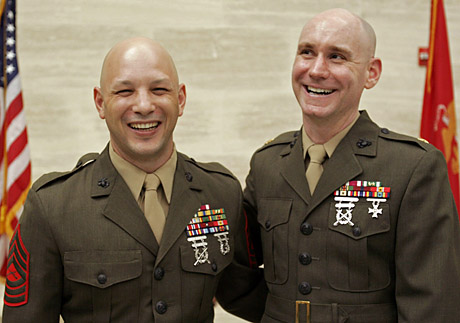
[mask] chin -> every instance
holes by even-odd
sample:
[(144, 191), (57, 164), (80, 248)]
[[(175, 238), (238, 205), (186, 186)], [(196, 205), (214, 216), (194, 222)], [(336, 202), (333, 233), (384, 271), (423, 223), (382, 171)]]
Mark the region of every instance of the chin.
[(328, 115), (328, 110), (326, 107), (322, 107), (309, 105), (305, 105), (302, 107), (302, 111), (305, 116), (310, 117), (324, 117)]

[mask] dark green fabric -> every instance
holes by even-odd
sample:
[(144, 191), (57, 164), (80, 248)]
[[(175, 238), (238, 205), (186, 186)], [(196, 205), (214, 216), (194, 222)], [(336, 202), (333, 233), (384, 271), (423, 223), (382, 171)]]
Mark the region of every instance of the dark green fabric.
[[(259, 261), (264, 264), (265, 275), (270, 295), (262, 322), (292, 322), (295, 300), (307, 300), (314, 304), (336, 304), (335, 309), (347, 310), (343, 305), (355, 305), (386, 304), (389, 309), (385, 316), (379, 311), (373, 316), (364, 316), (370, 322), (397, 322), (393, 313), (396, 309), (398, 322), (456, 322), (460, 316), (460, 241), (459, 220), (448, 180), (445, 160), (439, 150), (419, 140), (382, 129), (371, 121), (365, 111), (323, 166), (324, 171), (311, 197), (304, 172), (301, 137), (298, 131), (286, 133), (268, 143), (253, 155), (244, 193), (244, 204), (255, 241)], [(391, 187), (391, 194), (387, 201), (379, 204), (383, 213), (374, 219), (368, 211), (372, 203), (361, 197), (351, 212), (354, 225), (335, 225), (337, 208), (333, 193), (350, 180), (380, 181), (382, 186)], [(363, 322), (359, 307), (353, 307), (353, 314), (345, 322)], [(281, 308), (274, 299), (285, 299), (290, 305)], [(320, 315), (316, 315), (312, 307), (312, 322), (323, 322)], [(311, 262), (300, 262), (301, 254), (303, 259), (311, 257)]]

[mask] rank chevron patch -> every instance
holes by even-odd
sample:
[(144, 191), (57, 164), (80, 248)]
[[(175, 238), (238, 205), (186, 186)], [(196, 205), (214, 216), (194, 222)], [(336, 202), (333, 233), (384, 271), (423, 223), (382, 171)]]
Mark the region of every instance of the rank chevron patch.
[(29, 254), (22, 241), (20, 230), (20, 225), (18, 225), (10, 243), (10, 248), (8, 257), (6, 277), (5, 292), (4, 302), (7, 306), (11, 306), (15, 307), (27, 304), (28, 300), (29, 284)]

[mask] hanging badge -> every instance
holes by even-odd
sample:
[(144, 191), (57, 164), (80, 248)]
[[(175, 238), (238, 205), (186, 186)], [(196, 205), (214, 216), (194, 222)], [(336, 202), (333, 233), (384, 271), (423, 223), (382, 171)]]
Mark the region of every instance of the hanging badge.
[(230, 251), (230, 247), (229, 243), (228, 232), (222, 232), (220, 233), (213, 234), (218, 240), (220, 244), (220, 251), (222, 255), (225, 255), (229, 253)]
[(372, 215), (372, 218), (377, 218), (378, 220), (379, 215), (381, 215), (383, 211), (381, 207), (380, 209), (380, 203), (382, 202), (386, 202), (386, 199), (371, 198), (367, 198), (367, 201), (372, 202), (372, 208), (368, 208), (368, 213)]
[(196, 266), (199, 264), (207, 263), (210, 264), (207, 245), (207, 243), (205, 240), (208, 238), (204, 235), (201, 236), (191, 237), (190, 236), (187, 240), (191, 242), (192, 242), (192, 247), (194, 248), (196, 263), (195, 261), (194, 266)]
[(347, 225), (354, 226), (354, 223), (352, 221), (352, 212), (355, 206), (354, 202), (358, 202), (359, 198), (355, 197), (349, 197), (337, 196), (333, 199), (339, 203), (335, 203), (336, 211), (336, 222), (332, 225), (336, 226), (341, 225)]

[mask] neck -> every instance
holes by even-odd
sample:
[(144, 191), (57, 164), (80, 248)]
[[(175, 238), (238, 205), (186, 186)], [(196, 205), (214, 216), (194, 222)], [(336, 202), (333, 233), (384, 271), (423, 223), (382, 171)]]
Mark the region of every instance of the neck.
[(334, 120), (318, 118), (311, 117), (303, 115), (303, 125), (306, 133), (311, 140), (316, 144), (323, 144), (327, 142), (353, 122), (357, 116), (357, 114), (360, 112), (356, 111), (356, 114), (351, 114), (345, 117), (338, 120)]
[(153, 173), (167, 162), (171, 157), (173, 153), (174, 149), (174, 145), (173, 143), (169, 146), (161, 152), (156, 152), (155, 156), (149, 157), (151, 156), (139, 156), (136, 158), (132, 158), (121, 153), (114, 146), (113, 148), (116, 154), (117, 154), (122, 158), (133, 165), (147, 173)]

